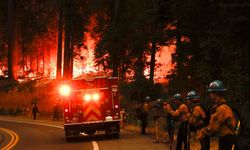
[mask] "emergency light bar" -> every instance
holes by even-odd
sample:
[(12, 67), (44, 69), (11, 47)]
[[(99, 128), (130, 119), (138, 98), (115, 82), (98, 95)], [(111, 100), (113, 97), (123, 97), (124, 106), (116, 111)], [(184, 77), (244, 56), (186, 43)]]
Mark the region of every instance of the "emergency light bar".
[(84, 100), (86, 101), (90, 101), (91, 99), (91, 95), (90, 94), (86, 94), (85, 96), (84, 94)]
[(71, 94), (71, 90), (70, 86), (66, 85), (61, 85), (59, 91), (62, 96), (69, 96)]
[(98, 93), (94, 93), (92, 96), (92, 97), (94, 101), (98, 101), (100, 99), (100, 95)]
[(91, 94), (85, 94), (84, 96), (84, 100), (88, 102), (88, 101), (93, 100), (94, 101), (98, 101), (100, 98), (100, 94), (98, 93), (95, 93)]

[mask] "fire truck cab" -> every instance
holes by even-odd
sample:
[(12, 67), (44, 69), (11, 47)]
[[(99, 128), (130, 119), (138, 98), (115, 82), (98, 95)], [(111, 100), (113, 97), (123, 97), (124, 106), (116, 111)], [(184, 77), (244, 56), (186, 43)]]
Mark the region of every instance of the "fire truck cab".
[(118, 94), (118, 78), (114, 77), (95, 77), (90, 79), (74, 80), (69, 81), (64, 83), (60, 85), (59, 91), (63, 100), (64, 118), (64, 123), (65, 137), (67, 141), (73, 137), (77, 137), (83, 134), (91, 135), (98, 131), (105, 131), (105, 135), (111, 135), (117, 138), (119, 137), (120, 127), (120, 104)]

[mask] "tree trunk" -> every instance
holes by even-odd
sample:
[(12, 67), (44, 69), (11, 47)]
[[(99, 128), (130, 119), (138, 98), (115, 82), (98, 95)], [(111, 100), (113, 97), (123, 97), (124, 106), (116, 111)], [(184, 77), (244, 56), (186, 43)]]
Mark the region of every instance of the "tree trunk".
[(63, 76), (64, 80), (68, 80), (71, 79), (71, 54), (72, 56), (71, 49), (71, 21), (72, 1), (68, 0), (67, 1), (65, 4), (65, 35), (64, 44), (65, 42), (64, 49), (64, 61)]
[(140, 51), (142, 52), (139, 52), (136, 63), (136, 67), (135, 78), (136, 80), (140, 81), (144, 79), (145, 79), (144, 72), (144, 60), (143, 59), (144, 51)]
[[(38, 78), (39, 70), (39, 49), (38, 47), (36, 53), (37, 51), (37, 58), (36, 61), (37, 59), (36, 65), (37, 63), (37, 67), (36, 70), (37, 68), (36, 73), (36, 78)], [(39, 41), (39, 43), (40, 43), (40, 42)], [(39, 45), (40, 47), (40, 44)]]
[[(176, 53), (180, 59), (180, 57), (183, 57), (179, 55), (179, 51), (181, 50), (181, 36), (179, 32), (180, 31), (177, 31), (176, 38)], [(182, 69), (182, 62), (179, 61), (179, 59), (175, 62), (177, 63), (176, 66), (178, 66), (180, 68), (181, 67)], [(177, 69), (177, 77), (180, 73), (180, 70), (179, 72), (180, 69)], [(179, 30), (178, 28), (177, 30)]]
[(127, 68), (125, 62), (122, 62), (121, 65), (121, 70), (120, 81), (124, 82), (123, 81), (125, 80)]
[(26, 62), (27, 62), (25, 58), (26, 58), (25, 47), (23, 42), (22, 44), (22, 57), (23, 65), (22, 63), (23, 71), (23, 76), (25, 76), (25, 70)]
[(48, 60), (48, 77), (51, 78), (51, 64), (50, 66), (51, 62), (51, 57), (50, 52), (51, 54), (50, 50), (51, 52), (51, 47), (50, 49), (51, 46), (49, 42), (48, 49), (48, 56), (47, 54)]
[(156, 59), (155, 61), (156, 49), (156, 42), (154, 41), (152, 42), (151, 53), (150, 68), (150, 80), (149, 78), (150, 82), (150, 83), (154, 84), (154, 77), (155, 65)]
[(114, 13), (114, 17), (115, 19), (113, 20), (117, 21), (118, 17), (120, 4), (120, 0), (115, 0), (115, 6)]
[(62, 40), (63, 24), (63, 16), (62, 18), (63, 12), (63, 0), (57, 0), (59, 1), (58, 14), (58, 42), (57, 57), (57, 68), (56, 77), (59, 81), (60, 80), (62, 75), (61, 76), (62, 70)]
[(42, 57), (43, 61), (43, 71), (42, 75), (44, 78), (45, 72), (45, 40), (43, 36), (43, 51), (42, 55), (43, 59)]
[(112, 60), (113, 58), (112, 66), (113, 64), (113, 68), (111, 69), (113, 69), (112, 76), (114, 77), (118, 77), (118, 72), (119, 68), (118, 70), (119, 66), (119, 62), (117, 58), (118, 57), (113, 57)]
[(8, 18), (9, 22), (8, 37), (8, 79), (10, 82), (15, 80), (17, 76), (17, 74), (15, 74), (14, 67), (15, 64), (14, 63), (15, 58), (14, 52), (15, 54), (16, 44), (16, 25), (15, 27), (16, 21), (15, 4), (15, 0), (8, 0)]
[[(119, 67), (118, 52), (115, 51), (119, 51), (119, 50), (116, 46), (113, 50), (114, 52), (112, 58), (111, 56), (112, 60), (112, 71), (113, 69), (112, 76), (114, 77), (118, 77)], [(113, 25), (116, 26), (117, 26), (119, 11), (120, 4), (120, 0), (115, 0), (114, 10), (114, 14)]]
[(71, 37), (70, 44), (70, 72), (69, 76), (71, 80), (73, 77), (73, 69), (74, 61), (73, 63), (74, 57), (74, 46), (72, 40), (72, 39)]

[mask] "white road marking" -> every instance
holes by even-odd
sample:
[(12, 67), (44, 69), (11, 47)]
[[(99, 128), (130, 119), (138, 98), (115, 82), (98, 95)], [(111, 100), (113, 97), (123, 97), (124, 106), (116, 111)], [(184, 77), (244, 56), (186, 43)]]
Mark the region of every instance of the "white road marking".
[(99, 150), (99, 149), (98, 145), (96, 141), (92, 141), (93, 149), (94, 150)]
[[(23, 123), (37, 125), (46, 126), (55, 128), (64, 129), (64, 127), (62, 126), (53, 125), (44, 123), (38, 123), (26, 121), (13, 120), (3, 119), (0, 118), (0, 121), (4, 121), (18, 123)], [(94, 150), (99, 150), (99, 147), (96, 141), (92, 141), (93, 149)]]

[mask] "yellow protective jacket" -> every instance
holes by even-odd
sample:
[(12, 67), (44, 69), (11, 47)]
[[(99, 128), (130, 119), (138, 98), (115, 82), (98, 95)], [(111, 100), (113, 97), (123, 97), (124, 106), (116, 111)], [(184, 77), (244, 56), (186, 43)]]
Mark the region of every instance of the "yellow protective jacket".
[(204, 110), (200, 105), (196, 105), (193, 109), (191, 116), (189, 120), (189, 123), (195, 127), (199, 128), (200, 127), (204, 124), (204, 121), (206, 117), (206, 114)]
[(215, 112), (211, 115), (210, 121), (208, 126), (200, 130), (205, 134), (211, 136), (211, 135), (215, 136), (222, 137), (229, 134), (234, 134), (234, 130), (236, 126), (237, 123), (231, 108), (227, 105), (225, 100), (224, 100), (220, 102), (213, 108), (215, 108)]
[(164, 112), (166, 115), (171, 114), (172, 109), (173, 110), (171, 105), (167, 103), (166, 105), (165, 103), (163, 107), (164, 111)]
[(145, 102), (142, 107), (142, 111), (148, 113), (150, 109), (149, 103)]
[(177, 108), (174, 112), (172, 109), (171, 113), (173, 117), (179, 117), (179, 120), (182, 122), (188, 121), (188, 119), (190, 115), (189, 109), (188, 108), (186, 104), (181, 104), (178, 109)]

